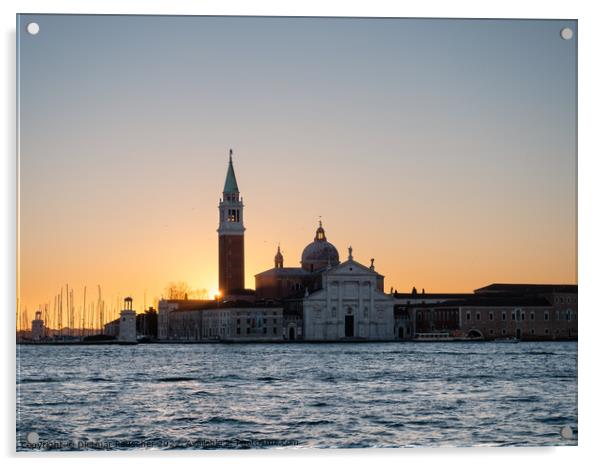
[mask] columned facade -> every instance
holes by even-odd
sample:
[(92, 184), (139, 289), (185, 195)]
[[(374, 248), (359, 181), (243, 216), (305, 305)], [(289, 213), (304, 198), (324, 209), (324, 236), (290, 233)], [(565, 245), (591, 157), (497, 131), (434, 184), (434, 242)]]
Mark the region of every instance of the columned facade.
[(304, 297), (303, 304), (304, 339), (330, 341), (354, 339), (363, 340), (391, 340), (395, 338), (394, 311), (394, 299), (379, 289), (379, 276), (372, 267), (368, 268), (353, 260), (351, 249), (348, 260), (334, 267), (329, 268), (322, 273), (322, 289)]

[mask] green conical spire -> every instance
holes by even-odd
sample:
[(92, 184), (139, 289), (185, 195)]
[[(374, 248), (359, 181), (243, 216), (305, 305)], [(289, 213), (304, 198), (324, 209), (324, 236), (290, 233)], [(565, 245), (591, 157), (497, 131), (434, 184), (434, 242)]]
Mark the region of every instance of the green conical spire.
[(239, 191), (233, 166), (232, 157), (232, 149), (230, 149), (229, 165), (226, 178), (223, 193), (238, 193)]

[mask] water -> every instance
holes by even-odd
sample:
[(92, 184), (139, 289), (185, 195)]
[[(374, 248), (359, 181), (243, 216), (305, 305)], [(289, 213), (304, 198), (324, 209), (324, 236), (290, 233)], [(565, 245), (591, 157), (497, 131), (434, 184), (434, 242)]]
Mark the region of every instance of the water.
[[(19, 346), (17, 366), (17, 446), (19, 450), (44, 449), (82, 450), (91, 449), (119, 449), (333, 447), (577, 445), (577, 344), (573, 342), (520, 343), (516, 344), (492, 343), (449, 343), (180, 345), (170, 344), (127, 346)], [(559, 431), (565, 426), (571, 426), (576, 438), (563, 440)]]

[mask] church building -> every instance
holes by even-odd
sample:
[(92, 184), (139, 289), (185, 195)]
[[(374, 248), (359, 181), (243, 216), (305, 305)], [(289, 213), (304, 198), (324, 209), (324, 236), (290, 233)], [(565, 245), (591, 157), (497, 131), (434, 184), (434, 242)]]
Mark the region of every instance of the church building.
[(281, 302), (283, 306), (283, 319), (285, 327), (285, 339), (297, 339), (326, 341), (349, 340), (389, 340), (395, 338), (394, 319), (394, 298), (384, 293), (384, 277), (374, 270), (374, 259), (369, 267), (362, 265), (353, 259), (351, 246), (346, 261), (341, 264), (336, 246), (327, 241), (325, 230), (320, 220), (313, 242), (306, 246), (301, 255), (300, 267), (284, 267), (284, 258), (279, 245), (274, 261), (274, 268), (267, 270), (256, 275), (256, 300), (268, 302)]
[(350, 250), (348, 259), (341, 264), (337, 248), (327, 240), (325, 229), (320, 221), (313, 240), (303, 249), (299, 266), (285, 267), (283, 255), (279, 245), (274, 258), (274, 268), (255, 274), (255, 291), (245, 289), (243, 200), (240, 194), (230, 151), (227, 173), (219, 209), (218, 247), (219, 251), (219, 288), (225, 305), (220, 312), (225, 313), (227, 306), (245, 301), (251, 306), (281, 307), (282, 311), (282, 331), (277, 334), (285, 339), (294, 340), (302, 339), (331, 341), (348, 339), (381, 340), (394, 338), (394, 299), (383, 292), (384, 277), (375, 271), (373, 261), (369, 268), (353, 260)]

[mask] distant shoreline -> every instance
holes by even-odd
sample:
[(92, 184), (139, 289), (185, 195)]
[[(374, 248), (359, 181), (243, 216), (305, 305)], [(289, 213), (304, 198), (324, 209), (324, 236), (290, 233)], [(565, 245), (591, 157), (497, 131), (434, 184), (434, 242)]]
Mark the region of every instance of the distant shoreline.
[(70, 342), (17, 342), (17, 345), (32, 346), (85, 346), (114, 345), (131, 346), (136, 345), (157, 344), (161, 345), (168, 344), (179, 344), (190, 345), (199, 344), (203, 345), (208, 344), (242, 345), (247, 344), (341, 344), (390, 343), (418, 343), (422, 344), (443, 343), (487, 343), (510, 344), (541, 342), (563, 342), (572, 341), (577, 342), (578, 338), (567, 338), (563, 339), (528, 339), (511, 342), (491, 340), (453, 340), (439, 341), (409, 340), (340, 340), (336, 341), (328, 340), (247, 340), (243, 341), (235, 340), (156, 340), (140, 342), (120, 342), (110, 340), (106, 341), (84, 342), (80, 341)]

